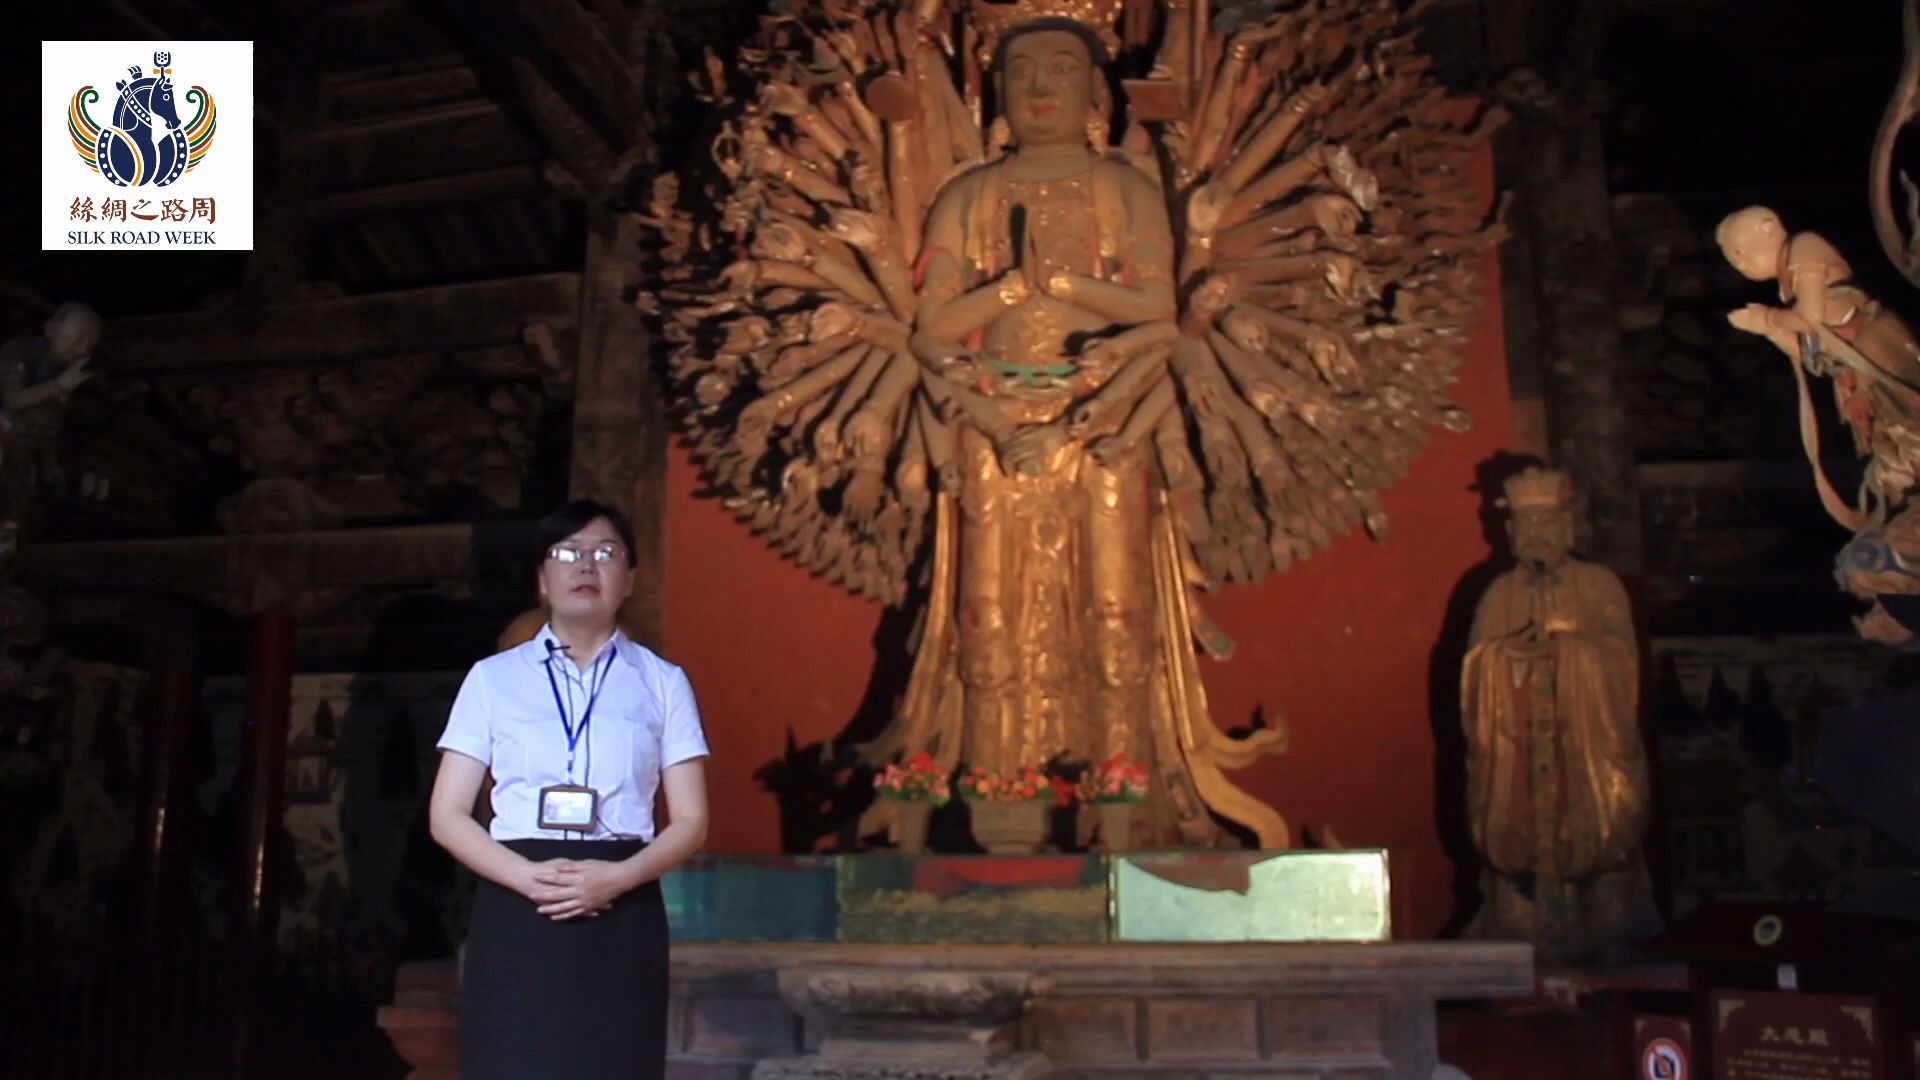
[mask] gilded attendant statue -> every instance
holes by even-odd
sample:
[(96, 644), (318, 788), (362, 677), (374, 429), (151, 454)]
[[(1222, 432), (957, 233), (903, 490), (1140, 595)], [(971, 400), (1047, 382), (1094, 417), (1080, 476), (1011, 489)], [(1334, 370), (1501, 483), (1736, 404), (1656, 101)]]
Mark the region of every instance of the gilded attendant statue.
[[(1732, 326), (1766, 338), (1792, 360), (1798, 385), (1803, 442), (1823, 505), (1838, 523), (1854, 532), (1882, 522), (1904, 504), (1920, 479), (1920, 344), (1904, 321), (1853, 284), (1851, 267), (1832, 244), (1814, 232), (1789, 233), (1774, 210), (1754, 205), (1729, 214), (1716, 229), (1716, 239), (1729, 263), (1751, 281), (1776, 282), (1780, 307), (1753, 302), (1728, 314)], [(1825, 473), (1807, 374), (1831, 376), (1838, 414), (1851, 432), (1856, 451), (1869, 459), (1857, 499), (1850, 502), (1834, 491)]]
[(1461, 691), (1467, 740), (1469, 817), (1472, 833), (1486, 863), (1483, 904), (1475, 928), (1479, 936), (1533, 941), (1546, 959), (1583, 959), (1622, 941), (1650, 905), (1640, 847), (1648, 821), (1650, 777), (1638, 725), (1639, 653), (1626, 592), (1611, 569), (1573, 557), (1572, 490), (1565, 473), (1529, 468), (1507, 482), (1503, 504), (1510, 512), (1509, 533), (1518, 566), (1497, 578), (1476, 609)]
[(17, 549), (41, 492), (65, 482), (55, 456), (71, 395), (94, 374), (88, 364), (102, 334), (102, 319), (86, 304), (71, 302), (57, 306), (46, 321), (43, 337), (13, 339), (0, 346), (0, 566), (9, 561)]

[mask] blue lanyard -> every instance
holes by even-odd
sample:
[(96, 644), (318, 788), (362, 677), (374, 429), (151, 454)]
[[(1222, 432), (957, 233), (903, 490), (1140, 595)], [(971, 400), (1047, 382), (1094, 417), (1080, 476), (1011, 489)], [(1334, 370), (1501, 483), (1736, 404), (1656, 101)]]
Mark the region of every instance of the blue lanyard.
[(557, 712), (566, 735), (568, 748), (567, 771), (567, 782), (572, 784), (576, 749), (580, 739), (587, 731), (595, 705), (610, 671), (616, 647), (609, 643), (604, 662), (595, 664), (595, 672), (585, 711), (576, 727), (570, 718), (568, 704), (571, 700), (570, 688), (565, 704), (562, 700), (557, 680), (553, 670), (553, 656), (549, 656), (546, 662), (546, 668)]

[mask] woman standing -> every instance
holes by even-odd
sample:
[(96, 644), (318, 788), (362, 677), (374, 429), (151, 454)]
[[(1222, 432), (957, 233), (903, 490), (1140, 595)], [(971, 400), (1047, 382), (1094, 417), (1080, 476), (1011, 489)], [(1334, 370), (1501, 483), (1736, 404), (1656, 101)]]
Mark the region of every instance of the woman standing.
[[(627, 520), (610, 507), (584, 500), (568, 504), (541, 523), (538, 586), (551, 619), (534, 639), (475, 664), (461, 687), (439, 746), (444, 752), (429, 806), (434, 839), (479, 876), (462, 980), (461, 1074), (464, 1080), (520, 1080), (543, 1075), (569, 1080), (656, 1080), (664, 1074), (668, 991), (668, 931), (659, 878), (694, 853), (704, 841), (708, 811), (702, 760), (708, 752), (690, 684), (684, 672), (618, 632), (615, 619), (632, 586), (633, 544)], [(493, 775), (491, 827), (483, 829), (472, 813), (488, 771)], [(663, 790), (669, 823), (656, 831), (653, 806)]]

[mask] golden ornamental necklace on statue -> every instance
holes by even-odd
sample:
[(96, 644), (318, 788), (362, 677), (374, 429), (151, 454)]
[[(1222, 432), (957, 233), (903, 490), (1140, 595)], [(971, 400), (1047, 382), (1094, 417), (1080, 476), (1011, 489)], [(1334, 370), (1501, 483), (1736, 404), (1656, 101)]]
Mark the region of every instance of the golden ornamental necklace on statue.
[(1040, 265), (1023, 266), (1030, 284), (1040, 286), (1059, 272), (1082, 273), (1095, 278), (1107, 277), (1091, 162), (1086, 168), (1056, 179), (1036, 180), (1005, 176), (998, 185), (996, 213), (998, 248), (993, 274), (1007, 267), (1023, 264), (1018, 251), (1030, 251)]
[(573, 677), (569, 676), (567, 693), (564, 702), (553, 666), (556, 654), (566, 651), (564, 646), (549, 641), (546, 671), (558, 716), (567, 740), (566, 782), (540, 789), (538, 806), (538, 824), (541, 829), (583, 834), (590, 832), (598, 819), (598, 792), (588, 784), (574, 784), (576, 750), (583, 739), (587, 743), (583, 779), (591, 780), (591, 741), (588, 732), (594, 709), (612, 665), (615, 649), (611, 642), (606, 648), (604, 658), (592, 666), (590, 680), (583, 684), (587, 703), (577, 722), (571, 714)]
[(1071, 306), (1046, 293), (1057, 275), (1082, 275), (1102, 280), (1108, 276), (1102, 255), (1101, 226), (1097, 212), (1097, 180), (1090, 165), (1062, 176), (1036, 180), (995, 173), (989, 191), (993, 206), (989, 277), (997, 276), (1008, 267), (1019, 266), (1033, 294), (1017, 317), (1020, 327), (992, 359), (995, 371), (1018, 387), (1047, 391), (1078, 371), (1078, 364), (1064, 351), (1064, 338), (1072, 323)]

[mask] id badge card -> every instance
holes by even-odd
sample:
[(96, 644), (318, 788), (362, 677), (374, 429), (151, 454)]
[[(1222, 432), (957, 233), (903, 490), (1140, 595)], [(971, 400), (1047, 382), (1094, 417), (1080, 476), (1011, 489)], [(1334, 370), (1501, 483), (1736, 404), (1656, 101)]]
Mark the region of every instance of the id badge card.
[(597, 819), (597, 791), (590, 787), (568, 784), (547, 786), (539, 792), (538, 823), (540, 829), (570, 831), (591, 832)]

